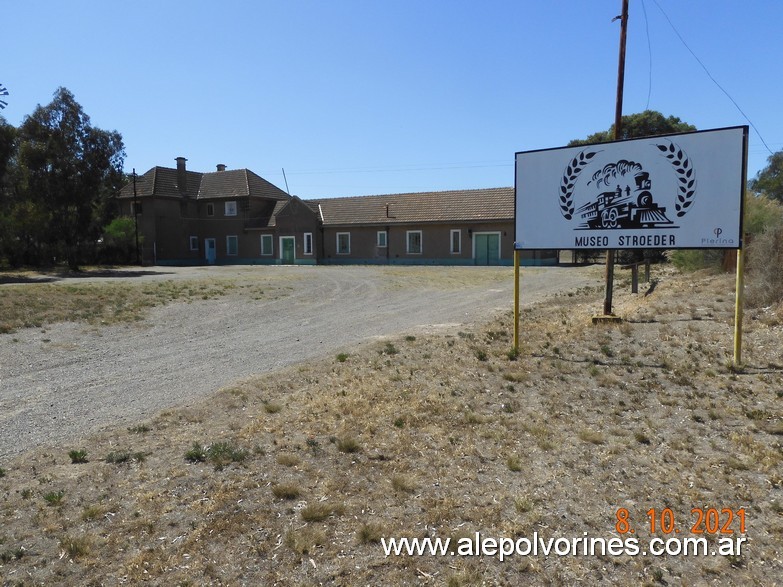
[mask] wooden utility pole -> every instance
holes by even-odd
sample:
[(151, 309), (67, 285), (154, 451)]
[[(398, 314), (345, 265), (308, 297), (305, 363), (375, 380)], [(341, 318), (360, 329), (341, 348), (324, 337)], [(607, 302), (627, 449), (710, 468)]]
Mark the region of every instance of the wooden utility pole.
[[(623, 0), (622, 5), (622, 14), (614, 19), (621, 21), (617, 88), (615, 118), (614, 127), (614, 139), (617, 140), (621, 138), (621, 127), (624, 81), (625, 55), (629, 0)], [(606, 317), (612, 315), (613, 295), (614, 257), (614, 250), (610, 249), (606, 251), (606, 287), (603, 313)]]
[(138, 205), (137, 201), (136, 178), (136, 173), (134, 167), (132, 172), (133, 186), (133, 193), (134, 197), (133, 206), (133, 210), (135, 234), (135, 240), (136, 262), (137, 265), (141, 265), (140, 251), (139, 246), (138, 221)]

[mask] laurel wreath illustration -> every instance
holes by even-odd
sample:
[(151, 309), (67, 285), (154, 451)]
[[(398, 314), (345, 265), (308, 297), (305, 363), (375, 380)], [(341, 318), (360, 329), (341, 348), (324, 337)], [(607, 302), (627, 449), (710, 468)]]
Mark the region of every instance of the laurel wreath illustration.
[(675, 203), (676, 215), (680, 217), (684, 216), (693, 202), (696, 180), (692, 165), (685, 152), (678, 146), (673, 143), (669, 143), (668, 145), (660, 144), (655, 145), (664, 155), (669, 160), (673, 167), (679, 183), (678, 187), (677, 202)]
[(560, 194), (560, 207), (562, 215), (568, 220), (571, 220), (574, 212), (573, 199), (573, 190), (576, 180), (583, 169), (596, 154), (601, 151), (588, 152), (588, 150), (584, 150), (574, 157), (567, 166), (561, 179)]
[[(670, 162), (676, 174), (678, 181), (678, 192), (675, 207), (677, 216), (681, 217), (685, 215), (692, 204), (695, 192), (696, 179), (692, 165), (686, 153), (677, 145), (671, 142), (667, 144), (654, 144)], [(566, 220), (571, 220), (574, 212), (573, 199), (573, 190), (578, 176), (594, 156), (600, 152), (584, 150), (574, 157), (567, 166), (561, 179), (560, 192), (560, 204), (561, 213)]]

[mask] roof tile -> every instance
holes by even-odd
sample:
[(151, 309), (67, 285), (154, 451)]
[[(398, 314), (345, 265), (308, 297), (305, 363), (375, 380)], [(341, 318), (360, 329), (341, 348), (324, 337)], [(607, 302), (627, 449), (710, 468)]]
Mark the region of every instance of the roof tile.
[(481, 189), (365, 196), (311, 200), (310, 203), (322, 209), (324, 225), (342, 226), (351, 225), (425, 223), (471, 221), (487, 221), (514, 220), (514, 189), (509, 187)]

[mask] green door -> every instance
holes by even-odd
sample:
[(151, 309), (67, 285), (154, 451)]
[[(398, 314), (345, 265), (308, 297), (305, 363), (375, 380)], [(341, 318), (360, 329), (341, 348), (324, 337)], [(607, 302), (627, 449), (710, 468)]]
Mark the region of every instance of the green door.
[(281, 258), (283, 264), (294, 264), (295, 260), (295, 237), (281, 237)]
[(475, 244), (475, 256), (474, 260), (476, 265), (500, 265), (500, 235), (495, 233), (481, 233), (479, 234), (474, 234)]

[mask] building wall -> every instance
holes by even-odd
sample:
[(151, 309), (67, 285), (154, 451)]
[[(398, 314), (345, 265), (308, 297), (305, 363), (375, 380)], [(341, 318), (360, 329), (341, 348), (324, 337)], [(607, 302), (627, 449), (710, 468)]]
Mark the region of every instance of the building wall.
[[(293, 236), (295, 240), (295, 263), (300, 264), (315, 264), (321, 252), (319, 234), (319, 224), (317, 215), (299, 199), (295, 198), (290, 200), (288, 206), (276, 216), (275, 258), (281, 262), (279, 249), (280, 237), (288, 237)], [(305, 234), (310, 234), (311, 250), (310, 254), (305, 254)]]
[[(143, 264), (153, 264), (170, 259), (176, 259), (185, 264), (198, 262), (198, 253), (188, 251), (188, 237), (198, 229), (197, 209), (196, 202), (172, 198), (139, 198), (137, 202), (141, 208), (141, 213), (137, 215), (138, 228), (141, 242), (141, 259)], [(132, 216), (133, 200), (120, 203), (122, 213)]]
[[(474, 235), (489, 234), (497, 235), (500, 249), (499, 264), (511, 264), (513, 260), (513, 221), (494, 223), (426, 224), (361, 226), (339, 227), (326, 227), (323, 231), (323, 262), (336, 264), (365, 263), (467, 265), (476, 264), (474, 246)], [(409, 252), (409, 232), (420, 232), (421, 240), (421, 252)], [(338, 253), (338, 234), (350, 233), (350, 253)], [(387, 247), (377, 246), (377, 232), (386, 230), (387, 236)], [(459, 231), (459, 250), (452, 251), (452, 231)]]
[[(319, 254), (318, 221), (314, 212), (299, 200), (292, 200), (278, 217), (275, 226), (263, 229), (247, 229), (247, 223), (253, 218), (270, 217), (275, 207), (275, 202), (249, 198), (202, 200), (182, 200), (178, 198), (149, 198), (138, 199), (142, 212), (138, 215), (139, 233), (142, 237), (142, 262), (146, 264), (195, 265), (206, 264), (206, 239), (214, 239), (216, 252), (215, 264), (282, 264), (280, 237), (294, 237), (294, 263), (316, 264)], [(272, 255), (261, 255), (261, 234), (272, 235)], [(132, 215), (132, 200), (120, 202), (121, 214)], [(226, 215), (226, 202), (236, 202), (236, 215)], [(311, 254), (305, 254), (305, 233), (311, 233)], [(236, 242), (236, 250), (230, 251), (229, 242)], [(191, 239), (196, 246), (191, 249)]]
[[(465, 265), (486, 264), (476, 260), (476, 247), (479, 240), (487, 241), (487, 234), (498, 240), (500, 258), (489, 264), (513, 265), (514, 221), (477, 223), (386, 225), (336, 227), (320, 227), (315, 213), (299, 199), (292, 199), (276, 218), (276, 226), (247, 229), (248, 221), (271, 215), (275, 202), (249, 198), (235, 200), (237, 209), (237, 216), (226, 216), (225, 199), (200, 200), (173, 198), (139, 198), (143, 212), (138, 215), (139, 233), (142, 237), (142, 261), (146, 264), (195, 265), (206, 264), (205, 239), (214, 238), (216, 246), (216, 264), (281, 264), (281, 237), (294, 237), (294, 262), (298, 264), (418, 264)], [(522, 251), (522, 263), (526, 265), (547, 265), (558, 263), (555, 251)], [(350, 234), (350, 251), (344, 254), (337, 251), (337, 236), (340, 232)], [(408, 251), (409, 232), (420, 232), (421, 252)], [(272, 236), (272, 255), (261, 255), (261, 238), (264, 234)], [(451, 251), (452, 231), (459, 231), (459, 251)], [(305, 236), (312, 234), (312, 254), (305, 254)], [(131, 215), (132, 200), (120, 203), (122, 213)], [(236, 254), (229, 254), (229, 236), (236, 237)], [(386, 231), (386, 246), (378, 246), (378, 231)], [(195, 239), (196, 249), (191, 251), (191, 236)], [(206, 212), (211, 204), (212, 216)]]

